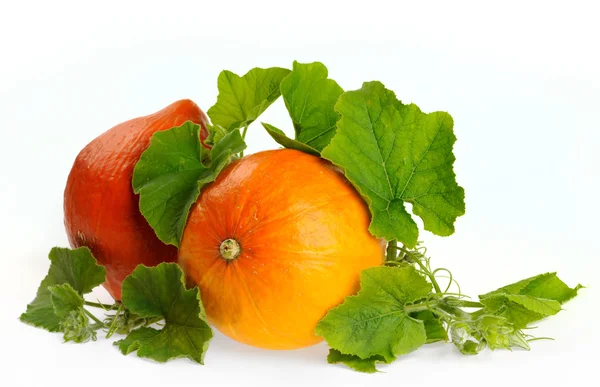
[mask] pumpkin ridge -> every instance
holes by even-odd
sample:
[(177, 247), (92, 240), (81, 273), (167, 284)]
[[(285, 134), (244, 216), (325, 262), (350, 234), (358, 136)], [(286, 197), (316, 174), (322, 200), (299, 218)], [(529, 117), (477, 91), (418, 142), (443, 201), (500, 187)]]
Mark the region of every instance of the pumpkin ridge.
[(236, 265), (234, 265), (233, 268), (249, 300), (259, 320), (264, 327), (264, 328), (271, 336), (272, 334), (262, 315), (259, 310), (253, 297), (248, 287), (242, 270)]

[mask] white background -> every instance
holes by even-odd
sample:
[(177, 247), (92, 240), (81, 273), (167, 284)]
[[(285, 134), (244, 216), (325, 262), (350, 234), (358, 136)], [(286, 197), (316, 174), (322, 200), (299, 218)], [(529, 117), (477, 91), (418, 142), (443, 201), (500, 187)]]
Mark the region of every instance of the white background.
[[(431, 385), (439, 383), (450, 385), (563, 385), (596, 379), (598, 345), (599, 193), (600, 22), (593, 2), (458, 2), (342, 1), (252, 1), (240, 2), (117, 2), (7, 1), (0, 4), (0, 272), (1, 316), (0, 385), (9, 386), (201, 385), (205, 386), (254, 385)], [(458, 220), (454, 237), (438, 238), (423, 232), (435, 265), (450, 267), (466, 293), (475, 295), (544, 271), (557, 271), (567, 283), (589, 285), (560, 314), (540, 323), (535, 335), (555, 337), (555, 341), (534, 341), (532, 351), (487, 351), (475, 357), (463, 357), (450, 343), (427, 346), (372, 375), (356, 374), (343, 367), (326, 365), (326, 345), (285, 352), (260, 350), (239, 344), (217, 333), (201, 366), (182, 359), (163, 365), (121, 354), (104, 339), (83, 345), (61, 344), (61, 337), (17, 322), (17, 318), (31, 299), (48, 268), (47, 253), (53, 245), (67, 246), (62, 220), (62, 196), (66, 178), (76, 154), (90, 140), (121, 121), (156, 111), (179, 98), (191, 98), (206, 111), (217, 99), (216, 78), (222, 68), (242, 73), (256, 66), (291, 66), (292, 60), (325, 62), (334, 78), (347, 90), (359, 88), (362, 81), (379, 79), (405, 102), (416, 102), (424, 111), (447, 110), (455, 118), (457, 175), (467, 194), (467, 214)], [(288, 130), (292, 127), (280, 100), (260, 119)], [(256, 124), (249, 132), (250, 151), (277, 147)], [(105, 299), (106, 293), (100, 288), (94, 295)]]

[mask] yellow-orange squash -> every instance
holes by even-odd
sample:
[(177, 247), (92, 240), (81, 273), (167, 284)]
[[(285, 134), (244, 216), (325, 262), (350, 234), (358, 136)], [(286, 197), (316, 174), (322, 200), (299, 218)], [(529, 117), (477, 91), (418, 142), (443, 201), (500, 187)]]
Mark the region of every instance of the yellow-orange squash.
[(356, 292), (359, 286), (359, 274), (363, 269), (383, 264), (384, 241), (374, 238), (368, 231), (370, 216), (367, 206), (349, 182), (328, 161), (294, 150), (261, 151), (230, 164), (211, 185), (206, 186), (191, 211), (179, 252), (179, 261), (189, 281), (199, 286), (209, 321), (222, 332), (233, 339), (258, 347), (273, 349), (295, 349), (318, 343), (322, 339), (314, 334), (315, 326), (328, 310), (342, 302), (343, 298)]

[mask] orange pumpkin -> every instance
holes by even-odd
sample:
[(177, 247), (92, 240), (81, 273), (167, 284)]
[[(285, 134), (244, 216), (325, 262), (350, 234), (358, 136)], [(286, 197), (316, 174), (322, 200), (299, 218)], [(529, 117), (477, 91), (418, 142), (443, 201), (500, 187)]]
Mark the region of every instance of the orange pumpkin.
[(343, 298), (356, 292), (359, 286), (359, 273), (364, 269), (382, 264), (385, 252), (385, 243), (368, 232), (370, 213), (362, 198), (336, 168), (323, 159), (294, 150), (285, 149), (261, 152), (248, 156), (229, 165), (212, 184), (205, 187), (199, 199), (192, 208), (179, 251), (179, 261), (190, 282), (199, 286), (209, 321), (227, 336), (247, 344), (267, 349), (291, 349), (309, 346), (322, 340), (314, 332), (315, 326), (328, 310), (342, 302)]
[(69, 175), (64, 195), (64, 220), (70, 244), (73, 248), (88, 246), (100, 264), (105, 266), (107, 274), (105, 287), (116, 300), (121, 299), (121, 283), (133, 270), (139, 264), (153, 266), (164, 261), (177, 261), (177, 248), (166, 245), (160, 241), (139, 211), (139, 197), (133, 193), (131, 181), (134, 167), (143, 151), (148, 147), (152, 136), (155, 132), (169, 129), (180, 125), (189, 120), (202, 125), (201, 138), (205, 139), (208, 133), (206, 127), (207, 117), (194, 102), (187, 100), (180, 100), (153, 114), (124, 122), (110, 129), (89, 143), (78, 155)]

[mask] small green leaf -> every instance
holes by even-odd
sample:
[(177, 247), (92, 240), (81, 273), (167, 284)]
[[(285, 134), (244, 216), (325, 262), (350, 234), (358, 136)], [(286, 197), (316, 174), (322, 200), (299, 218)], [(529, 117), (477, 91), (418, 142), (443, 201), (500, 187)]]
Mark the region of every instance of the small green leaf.
[(347, 355), (342, 353), (335, 349), (330, 349), (327, 359), (329, 364), (336, 364), (341, 363), (359, 372), (368, 373), (374, 373), (378, 372), (376, 367), (376, 363), (385, 363), (385, 359), (381, 356), (374, 356), (367, 359), (363, 359), (355, 355)]
[(322, 63), (318, 62), (303, 64), (294, 61), (292, 72), (281, 82), (281, 92), (295, 129), (295, 139), (320, 152), (331, 140), (335, 134), (336, 124), (340, 115), (333, 109), (343, 90), (334, 80), (328, 79), (328, 70)]
[(126, 278), (122, 285), (123, 293), (122, 299), (125, 306), (132, 312), (143, 318), (163, 317), (165, 321), (164, 327), (160, 330), (149, 328), (140, 328), (133, 331), (124, 339), (117, 342), (122, 353), (127, 354), (136, 350), (138, 356), (152, 359), (159, 362), (165, 362), (174, 358), (186, 357), (196, 362), (203, 364), (203, 359), (213, 332), (206, 321), (206, 316), (202, 305), (198, 287), (186, 291), (183, 272), (177, 264), (163, 263), (155, 267), (150, 268), (142, 265), (138, 266), (131, 275)]
[(281, 95), (280, 88), (281, 81), (289, 74), (290, 70), (282, 68), (274, 67), (272, 68), (254, 68), (241, 77), (230, 71), (225, 70), (221, 72), (218, 78), (218, 88), (219, 92), (216, 104), (209, 109), (207, 113), (213, 125), (220, 125), (230, 131), (250, 125), (254, 121)]
[(75, 249), (62, 248), (54, 247), (48, 255), (51, 262), (48, 273), (39, 286), (36, 297), (27, 307), (27, 311), (20, 316), (20, 321), (54, 332), (60, 331), (61, 317), (57, 316), (52, 301), (52, 294), (48, 287), (56, 285), (68, 284), (76, 292), (81, 295), (91, 292), (93, 288), (101, 284), (105, 281), (106, 272), (103, 266), (98, 265), (90, 250), (86, 247)]
[(417, 312), (410, 315), (413, 318), (423, 321), (426, 333), (427, 338), (426, 343), (432, 343), (440, 341), (447, 341), (448, 337), (447, 332), (438, 317), (435, 316), (432, 312), (428, 310)]
[(51, 286), (47, 289), (51, 292), (51, 299), (55, 314), (60, 318), (67, 316), (71, 311), (75, 311), (83, 308), (84, 301), (83, 297), (72, 288), (70, 284), (66, 283), (61, 285)]
[(556, 273), (545, 273), (519, 281), (483, 295), (479, 295), (480, 299), (484, 299), (497, 294), (505, 294), (524, 295), (558, 301), (561, 304), (571, 299), (577, 295), (578, 290), (582, 288), (580, 284), (573, 288), (568, 287), (564, 282), (557, 277)]
[(363, 359), (367, 359), (373, 356), (382, 356), (387, 363), (393, 361), (397, 355), (409, 353), (424, 344), (427, 338), (425, 328), (422, 321), (411, 318), (405, 311), (404, 306), (428, 295), (432, 286), (412, 267), (399, 268), (387, 267), (375, 267), (362, 271), (361, 276), (361, 288), (356, 296), (347, 297), (341, 305), (330, 310), (317, 326), (316, 333), (324, 337), (330, 346), (345, 354), (356, 355)]
[(238, 131), (231, 132), (222, 137), (209, 151), (202, 147), (199, 138), (200, 126), (188, 121), (181, 126), (155, 133), (152, 137), (150, 145), (134, 168), (133, 185), (134, 192), (140, 194), (140, 211), (154, 230), (159, 239), (165, 243), (179, 246), (191, 206), (196, 201), (203, 186), (213, 181), (223, 168), (233, 160), (235, 154), (245, 149), (246, 145)]
[(379, 82), (367, 82), (360, 90), (345, 92), (340, 98), (334, 109), (341, 114), (335, 135), (328, 146), (321, 152), (322, 156), (342, 168), (347, 177), (366, 199), (373, 215), (369, 230), (376, 236), (391, 240), (398, 240), (408, 247), (415, 247), (419, 233), (417, 226), (405, 207), (405, 202), (412, 204), (412, 212), (423, 220), (425, 229), (437, 235), (445, 236), (453, 234), (455, 219), (465, 213), (464, 190), (457, 184), (453, 170), (454, 156), (451, 150), (455, 141), (452, 118), (446, 112), (423, 113), (415, 104), (403, 105), (392, 91), (388, 90)]
[(287, 137), (283, 131), (271, 125), (266, 123), (262, 123), (263, 126), (275, 141), (286, 148), (294, 149), (318, 156), (319, 156), (319, 152), (315, 149), (299, 141)]
[(207, 129), (209, 134), (206, 140), (205, 139), (205, 144), (212, 146), (219, 142), (230, 132), (226, 129), (219, 125), (209, 125), (211, 124), (207, 125)]

